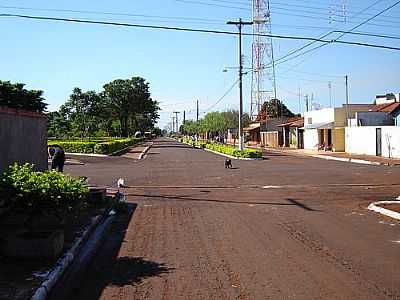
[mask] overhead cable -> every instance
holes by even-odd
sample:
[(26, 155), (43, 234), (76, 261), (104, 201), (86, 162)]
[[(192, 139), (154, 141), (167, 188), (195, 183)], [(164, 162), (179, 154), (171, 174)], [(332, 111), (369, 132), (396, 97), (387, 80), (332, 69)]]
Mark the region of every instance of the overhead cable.
[[(199, 29), (179, 27), (159, 26), (127, 23), (113, 22), (98, 21), (92, 20), (76, 19), (66, 18), (22, 15), (3, 13), (0, 16), (1, 17), (12, 17), (38, 20), (57, 21), (74, 23), (89, 24), (105, 25), (114, 26), (131, 27), (152, 29), (171, 30), (175, 31), (194, 32), (201, 33), (222, 34), (235, 36), (239, 34), (236, 32), (225, 31), (215, 30)], [(321, 39), (309, 37), (267, 34), (242, 33), (242, 35), (249, 36), (261, 36), (280, 39), (302, 40), (306, 40), (316, 42), (320, 42), (324, 43), (323, 45), (331, 43), (336, 43), (369, 47), (385, 49), (390, 50), (400, 50), (400, 47), (394, 47), (390, 46), (357, 42), (346, 41), (332, 40)]]

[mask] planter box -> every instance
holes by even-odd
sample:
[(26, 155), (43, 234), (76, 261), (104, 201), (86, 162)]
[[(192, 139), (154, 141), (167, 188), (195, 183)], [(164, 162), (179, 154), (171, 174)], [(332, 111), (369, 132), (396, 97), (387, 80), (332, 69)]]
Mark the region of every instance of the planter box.
[(55, 259), (59, 257), (63, 249), (64, 243), (64, 231), (42, 231), (40, 232), (29, 232), (17, 233), (14, 235), (9, 235), (5, 240), (1, 250), (2, 254), (9, 257), (22, 258), (30, 258)]
[(106, 195), (106, 188), (104, 187), (90, 187), (89, 190), (88, 197), (90, 202), (99, 204), (104, 203)]

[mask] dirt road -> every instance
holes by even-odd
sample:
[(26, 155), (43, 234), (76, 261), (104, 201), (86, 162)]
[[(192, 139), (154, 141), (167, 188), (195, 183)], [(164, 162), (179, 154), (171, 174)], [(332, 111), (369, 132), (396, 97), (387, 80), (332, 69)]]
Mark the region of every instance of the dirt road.
[(84, 166), (68, 166), (67, 171), (73, 174), (89, 176), (91, 180), (103, 184), (109, 184), (121, 176), (130, 187), (125, 189), (129, 202), (137, 206), (132, 216), (121, 218), (113, 227), (103, 247), (93, 262), (81, 287), (70, 299), (400, 299), (400, 224), (365, 210), (370, 201), (392, 198), (400, 194), (400, 167), (367, 166), (273, 154), (268, 154), (264, 161), (233, 161), (234, 169), (226, 170), (223, 166), (224, 158), (201, 150), (195, 150), (167, 139), (157, 140), (145, 160), (134, 162), (123, 158), (89, 159)]

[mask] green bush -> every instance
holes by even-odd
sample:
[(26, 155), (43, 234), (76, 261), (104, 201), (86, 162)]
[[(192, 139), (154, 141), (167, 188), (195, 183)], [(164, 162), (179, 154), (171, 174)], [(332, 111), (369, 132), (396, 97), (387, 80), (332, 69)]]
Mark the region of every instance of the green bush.
[(20, 165), (14, 164), (7, 169), (0, 177), (0, 194), (7, 196), (11, 203), (12, 211), (18, 211), (26, 213), (31, 217), (44, 214), (52, 214), (58, 216), (62, 216), (67, 212), (75, 208), (79, 208), (86, 203), (87, 194), (89, 190), (84, 179), (81, 178), (77, 179), (55, 171), (37, 172), (33, 171), (33, 166), (29, 164)]
[(70, 141), (62, 140), (49, 140), (48, 143), (49, 146), (57, 144), (63, 148), (65, 152), (72, 153), (85, 153), (108, 154), (114, 152), (135, 144), (142, 140), (142, 138), (110, 139), (102, 138), (100, 139), (93, 139), (89, 141), (82, 141), (74, 140)]
[(119, 150), (121, 150), (129, 146), (136, 144), (143, 139), (139, 138), (130, 138), (128, 139), (123, 139), (115, 140), (99, 143), (94, 146), (94, 153), (101, 154), (109, 154)]
[(57, 144), (63, 148), (65, 152), (74, 153), (94, 153), (96, 142), (82, 141), (56, 141), (52, 140), (54, 141), (48, 141), (48, 145), (51, 146)]
[[(204, 148), (229, 155), (240, 158), (261, 158), (263, 153), (259, 150), (253, 149), (244, 149), (242, 152), (237, 148), (233, 146), (222, 144), (212, 143), (208, 141), (207, 142), (203, 141), (199, 141), (195, 143), (197, 147)], [(192, 142), (190, 138), (184, 138), (182, 142), (192, 145)]]

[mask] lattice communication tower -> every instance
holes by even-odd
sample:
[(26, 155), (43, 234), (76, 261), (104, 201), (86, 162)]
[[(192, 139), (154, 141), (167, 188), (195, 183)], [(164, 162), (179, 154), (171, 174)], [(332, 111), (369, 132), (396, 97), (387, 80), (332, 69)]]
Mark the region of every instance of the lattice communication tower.
[(267, 34), (271, 34), (271, 17), (269, 0), (253, 0), (253, 32), (254, 34), (252, 48), (252, 81), (251, 102), (250, 115), (253, 121), (256, 118), (261, 107), (264, 102), (271, 99), (272, 97), (276, 98), (276, 93), (275, 70), (272, 38), (264, 36)]

